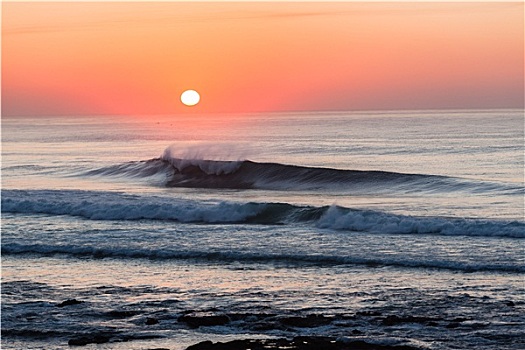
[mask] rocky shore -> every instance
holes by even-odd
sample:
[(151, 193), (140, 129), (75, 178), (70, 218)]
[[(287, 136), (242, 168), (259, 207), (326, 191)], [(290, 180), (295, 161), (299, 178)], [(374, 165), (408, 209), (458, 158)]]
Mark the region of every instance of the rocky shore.
[[(182, 345), (188, 350), (264, 350), (279, 349), (304, 350), (418, 350), (417, 345), (400, 339), (411, 339), (410, 332), (415, 329), (420, 334), (431, 332), (438, 332), (450, 336), (451, 332), (466, 335), (474, 333), (483, 334), (489, 324), (473, 317), (447, 314), (415, 312), (410, 314), (403, 312), (395, 313), (390, 310), (371, 309), (358, 311), (353, 313), (329, 314), (291, 312), (283, 313), (267, 312), (247, 313), (223, 312), (217, 309), (195, 310), (186, 310), (175, 313), (168, 312), (146, 313), (138, 308), (119, 308), (102, 311), (96, 316), (107, 321), (124, 322), (136, 325), (134, 331), (124, 330), (114, 326), (75, 332), (65, 332), (58, 330), (40, 332), (27, 329), (2, 329), (2, 336), (27, 337), (34, 339), (61, 338), (66, 340), (68, 346), (80, 347), (92, 344), (118, 343), (136, 341), (146, 341), (165, 338), (161, 331), (177, 328), (188, 331), (218, 327), (229, 327), (240, 331), (239, 339), (226, 341), (206, 340), (195, 344), (189, 343)], [(75, 299), (68, 299), (54, 304), (55, 309), (61, 317), (85, 314), (89, 302)], [(506, 312), (520, 314), (516, 303), (509, 300), (495, 301), (499, 308), (505, 308)], [(257, 338), (264, 334), (269, 334), (266, 339), (251, 339), (249, 334), (258, 334)], [(509, 335), (504, 338), (511, 342), (518, 342), (518, 336)], [(340, 330), (339, 335), (326, 333), (327, 328)], [(395, 341), (387, 341), (381, 336), (388, 332)], [(165, 345), (150, 350), (173, 350)], [(470, 296), (464, 294), (463, 299), (470, 300)], [(481, 301), (488, 303), (489, 299), (482, 297)]]

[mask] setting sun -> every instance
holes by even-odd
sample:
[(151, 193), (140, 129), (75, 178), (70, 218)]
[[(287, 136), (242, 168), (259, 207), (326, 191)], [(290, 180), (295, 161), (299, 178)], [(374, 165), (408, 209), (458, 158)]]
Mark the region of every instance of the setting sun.
[(187, 90), (182, 93), (180, 98), (182, 103), (187, 106), (193, 106), (199, 103), (200, 100), (200, 96), (198, 92), (194, 90)]
[[(520, 108), (523, 104), (523, 3), (387, 2), (279, 2), (279, 7), (271, 2), (71, 2), (2, 2), (2, 115), (94, 115), (123, 114), (154, 115), (187, 112), (196, 105), (192, 112), (217, 114), (274, 111), (420, 109), (459, 108)], [(202, 101), (196, 97), (178, 103), (183, 91), (192, 89), (206, 98)]]

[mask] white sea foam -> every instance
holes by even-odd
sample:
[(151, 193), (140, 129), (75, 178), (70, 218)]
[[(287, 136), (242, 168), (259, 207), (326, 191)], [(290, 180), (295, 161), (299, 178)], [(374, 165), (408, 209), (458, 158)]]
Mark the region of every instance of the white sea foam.
[(417, 217), (401, 215), (397, 215), (381, 212), (374, 211), (350, 210), (336, 206), (331, 206), (317, 222), (318, 227), (340, 230), (375, 232), (390, 234), (428, 234), (451, 235), (484, 236), (501, 236), (519, 238), (525, 238), (525, 226), (523, 223), (514, 221), (502, 221), (472, 220), (451, 218), (433, 217)]
[(209, 223), (240, 222), (257, 213), (258, 205), (230, 203), (224, 202), (195, 202), (156, 197), (143, 198), (139, 196), (105, 192), (69, 191), (6, 191), (2, 198), (2, 211), (6, 212), (29, 213), (40, 213), (56, 215), (65, 215), (78, 216), (94, 220), (138, 220), (142, 219), (163, 220), (174, 220), (182, 222), (205, 222)]
[(14, 213), (41, 213), (45, 214), (78, 216), (94, 220), (172, 220), (182, 222), (223, 223), (239, 223), (294, 224), (298, 222), (312, 222), (319, 228), (389, 234), (423, 234), (512, 237), (517, 238), (525, 238), (525, 226), (524, 222), (510, 221), (470, 220), (464, 219), (436, 217), (417, 217), (374, 211), (357, 210), (335, 206), (318, 208), (312, 207), (300, 207), (287, 204), (271, 203), (245, 203), (206, 201), (175, 200), (167, 197), (129, 195), (111, 192), (67, 191), (27, 191), (7, 190), (2, 192), (2, 211)]
[(169, 162), (180, 172), (189, 166), (197, 166), (207, 174), (211, 174), (218, 175), (231, 173), (238, 169), (244, 159), (245, 160), (248, 153), (246, 148), (241, 149), (238, 145), (223, 143), (219, 144), (204, 143), (188, 146), (182, 148), (176, 145), (172, 145), (166, 148), (160, 158)]

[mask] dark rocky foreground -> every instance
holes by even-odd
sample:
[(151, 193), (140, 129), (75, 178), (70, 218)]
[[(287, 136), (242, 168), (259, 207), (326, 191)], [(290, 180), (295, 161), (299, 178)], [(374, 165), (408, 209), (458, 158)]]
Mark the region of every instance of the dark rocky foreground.
[[(444, 348), (450, 349), (451, 339), (470, 337), (481, 339), (486, 343), (493, 342), (496, 346), (483, 349), (523, 348), (523, 333), (519, 331), (506, 334), (494, 334), (490, 332), (490, 322), (478, 318), (479, 314), (464, 312), (467, 306), (477, 310), (481, 303), (489, 311), (505, 312), (518, 325), (523, 321), (521, 303), (508, 300), (494, 300), (486, 297), (476, 298), (464, 293), (454, 305), (462, 305), (461, 313), (444, 312), (439, 303), (434, 303), (431, 309), (419, 307), (408, 309), (382, 308), (365, 309), (352, 313), (328, 314), (293, 312), (267, 312), (249, 313), (227, 312), (213, 308), (198, 310), (180, 310), (173, 312), (170, 308), (175, 302), (170, 300), (160, 303), (164, 308), (160, 311), (157, 304), (146, 310), (140, 304), (111, 309), (93, 310), (90, 302), (72, 298), (51, 304), (43, 301), (32, 302), (39, 312), (27, 313), (26, 322), (17, 328), (2, 328), (2, 338), (24, 338), (37, 340), (58, 339), (65, 340), (70, 347), (75, 348), (93, 344), (117, 343), (158, 339), (175, 336), (178, 329), (189, 330), (202, 328), (204, 337), (208, 329), (215, 327), (232, 328), (232, 334), (244, 334), (245, 339), (214, 343), (208, 340), (189, 346), (187, 350), (242, 350), (275, 349), (308, 350), (312, 349), (327, 350), (418, 350), (412, 339), (439, 339)], [(42, 314), (40, 325), (58, 318), (62, 320), (69, 318), (72, 325), (81, 325), (76, 329), (62, 329), (58, 327), (34, 328), (35, 322)], [(249, 339), (250, 334), (269, 334), (270, 339)], [(99, 327), (85, 326), (87, 319), (96, 322), (104, 321), (104, 325)], [(453, 348), (470, 348), (468, 341), (466, 346), (458, 346)], [(452, 297), (447, 296), (447, 305)], [(211, 338), (196, 338), (204, 340)]]
[(417, 348), (405, 345), (397, 346), (373, 344), (360, 340), (355, 340), (343, 341), (328, 337), (312, 337), (303, 336), (297, 337), (290, 340), (284, 339), (236, 340), (224, 343), (219, 342), (213, 343), (210, 341), (205, 341), (189, 347), (185, 350), (265, 350), (278, 349), (301, 350), (417, 350)]
[[(269, 313), (252, 314), (232, 313), (220, 313), (215, 310), (203, 311), (188, 310), (183, 312), (176, 318), (172, 316), (165, 318), (145, 317), (139, 321), (144, 329), (155, 329), (166, 323), (175, 323), (180, 326), (195, 329), (202, 327), (227, 326), (231, 324), (248, 331), (277, 331), (290, 332), (290, 338), (268, 339), (248, 339), (220, 342), (204, 341), (190, 346), (186, 350), (264, 350), (279, 349), (302, 350), (417, 350), (418, 348), (409, 345), (375, 344), (373, 338), (363, 340), (362, 336), (367, 334), (358, 328), (364, 319), (370, 324), (383, 327), (398, 326), (406, 324), (418, 324), (422, 326), (448, 329), (460, 327), (461, 323), (468, 319), (462, 318), (445, 318), (433, 316), (424, 316), (385, 314), (378, 311), (360, 311), (353, 315), (336, 315), (326, 316), (319, 314), (293, 315), (284, 315)], [(68, 346), (82, 346), (86, 345), (149, 339), (163, 337), (152, 333), (128, 333), (124, 334), (115, 330), (107, 332), (80, 334), (69, 339)], [(347, 329), (349, 338), (340, 338), (324, 336), (297, 336), (301, 329), (312, 329), (328, 325), (336, 325)], [(140, 316), (140, 312), (136, 310), (112, 310), (103, 314), (109, 319), (125, 319)], [(71, 298), (55, 306), (58, 307), (76, 307), (83, 303)]]

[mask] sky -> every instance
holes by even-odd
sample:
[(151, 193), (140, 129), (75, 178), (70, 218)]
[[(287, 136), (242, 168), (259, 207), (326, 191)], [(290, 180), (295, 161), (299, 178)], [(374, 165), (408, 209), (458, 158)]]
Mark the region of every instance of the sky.
[[(501, 3), (485, 2), (456, 3), (452, 2), (421, 3), (413, 2), (148, 2), (2, 2), (2, 116), (101, 115), (118, 114), (145, 115), (191, 113), (239, 113), (289, 111), (490, 108), (524, 108), (524, 2)], [(181, 92), (194, 88), (202, 97), (195, 107), (184, 106), (180, 101)]]

